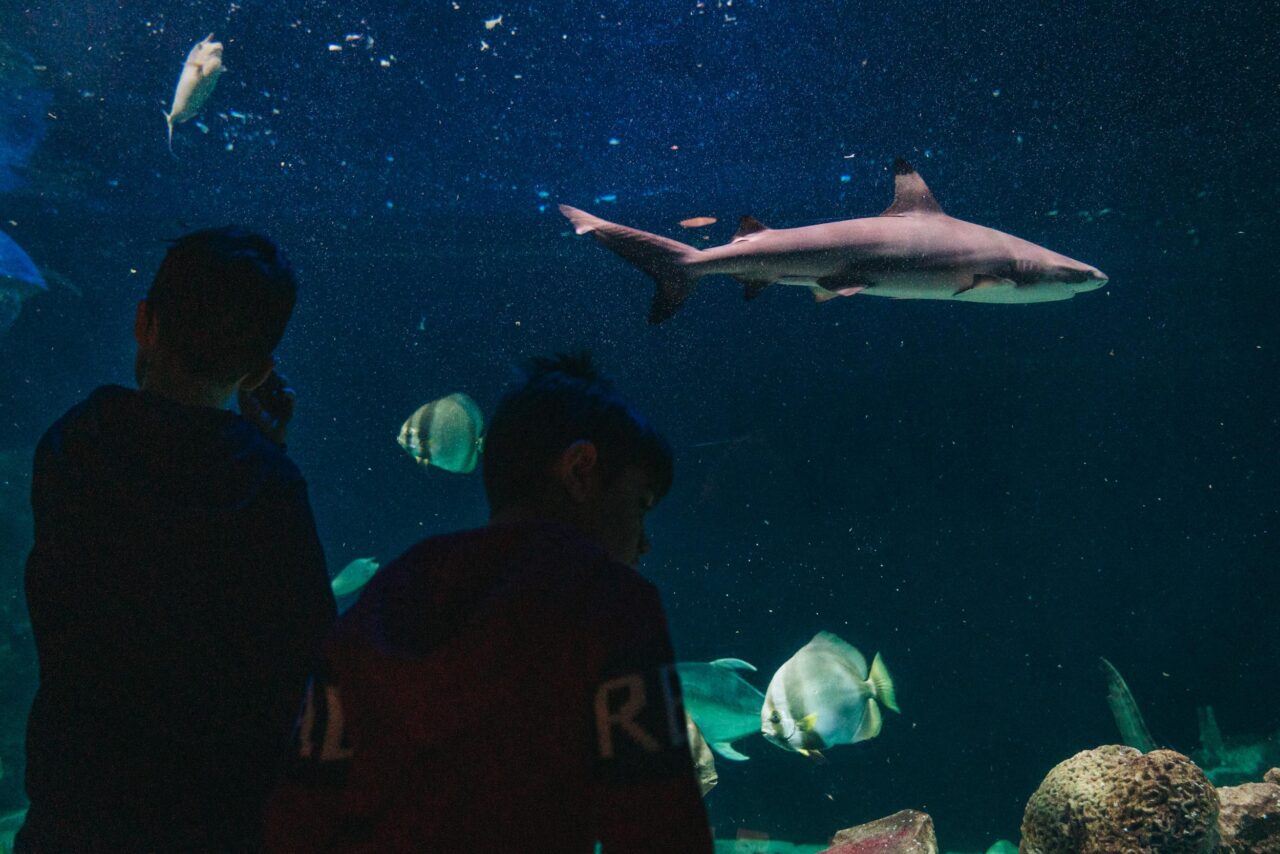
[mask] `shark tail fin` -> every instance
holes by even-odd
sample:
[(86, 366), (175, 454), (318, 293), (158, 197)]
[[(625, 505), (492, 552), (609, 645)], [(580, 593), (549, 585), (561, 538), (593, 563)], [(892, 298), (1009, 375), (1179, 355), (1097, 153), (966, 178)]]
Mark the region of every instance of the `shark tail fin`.
[(674, 315), (692, 292), (699, 276), (687, 268), (701, 251), (694, 247), (648, 232), (609, 222), (567, 205), (560, 205), (560, 212), (569, 219), (577, 234), (591, 234), (597, 241), (653, 278), (658, 287), (650, 309), (649, 320), (650, 324), (659, 324)]

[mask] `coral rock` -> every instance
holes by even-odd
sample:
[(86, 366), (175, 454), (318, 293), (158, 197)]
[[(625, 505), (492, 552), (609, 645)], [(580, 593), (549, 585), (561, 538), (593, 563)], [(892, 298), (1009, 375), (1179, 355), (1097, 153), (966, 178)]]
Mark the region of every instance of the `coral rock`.
[(1267, 776), (1268, 782), (1243, 784), (1218, 790), (1221, 806), (1219, 823), (1225, 848), (1235, 854), (1280, 854), (1280, 776), (1274, 768)]
[(1280, 768), (1273, 768), (1264, 775), (1264, 782), (1274, 783), (1280, 785)]
[(831, 846), (820, 854), (937, 854), (938, 850), (932, 820), (927, 814), (913, 810), (904, 810), (890, 816), (858, 826), (839, 831), (832, 840)]
[(1129, 747), (1110, 745), (1080, 753), (1054, 767), (1028, 802), (1022, 824), (1021, 854), (1212, 854), (1219, 851), (1219, 796), (1203, 772), (1182, 754), (1162, 749), (1145, 754)]

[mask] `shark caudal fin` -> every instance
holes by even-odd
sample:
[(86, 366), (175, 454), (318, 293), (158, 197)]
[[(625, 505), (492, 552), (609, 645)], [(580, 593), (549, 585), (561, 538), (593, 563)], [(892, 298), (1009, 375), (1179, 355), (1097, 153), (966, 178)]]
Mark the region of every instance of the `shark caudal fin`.
[(688, 271), (687, 266), (700, 252), (696, 248), (655, 234), (609, 222), (567, 205), (560, 205), (559, 210), (570, 221), (578, 235), (590, 233), (598, 242), (637, 267), (654, 279), (657, 287), (648, 318), (651, 324), (659, 324), (674, 315), (691, 293), (699, 275)]

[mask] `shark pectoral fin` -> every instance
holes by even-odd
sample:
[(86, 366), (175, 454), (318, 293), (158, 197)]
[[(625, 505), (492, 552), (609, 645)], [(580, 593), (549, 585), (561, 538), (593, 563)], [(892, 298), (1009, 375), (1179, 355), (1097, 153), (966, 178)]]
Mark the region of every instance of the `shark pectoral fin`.
[(736, 242), (758, 232), (770, 230), (766, 226), (752, 216), (748, 215), (741, 217), (738, 230), (731, 239), (731, 243)]
[(864, 715), (858, 729), (853, 736), (852, 743), (868, 740), (877, 736), (882, 728), (882, 716), (878, 705), (874, 699), (868, 698)]
[(757, 297), (768, 287), (773, 283), (772, 280), (751, 279), (741, 276), (733, 277), (744, 285), (744, 300), (751, 301)]
[(734, 761), (746, 761), (749, 757), (735, 750), (729, 742), (716, 742), (710, 744), (710, 747), (718, 754), (724, 758)]
[(816, 285), (810, 286), (816, 302), (821, 303), (835, 299), (840, 296), (838, 293), (828, 291)]
[(1018, 284), (1007, 278), (984, 274), (975, 274), (972, 283), (953, 292), (952, 296), (958, 296), (973, 290), (996, 288), (1015, 288)]
[(873, 283), (862, 277), (848, 273), (838, 273), (832, 275), (816, 278), (817, 286), (837, 296), (853, 296), (870, 287)]

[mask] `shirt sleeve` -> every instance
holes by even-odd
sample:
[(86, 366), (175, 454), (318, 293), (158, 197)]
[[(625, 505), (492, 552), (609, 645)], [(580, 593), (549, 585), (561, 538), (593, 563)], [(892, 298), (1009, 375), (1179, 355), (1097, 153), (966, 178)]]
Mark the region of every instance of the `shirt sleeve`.
[(590, 713), (596, 762), (595, 809), (598, 835), (604, 852), (711, 852), (713, 844), (686, 734), (683, 700), (665, 617), (656, 589), (645, 583), (625, 593), (614, 591), (612, 601), (619, 602), (607, 626), (604, 663), (595, 682)]

